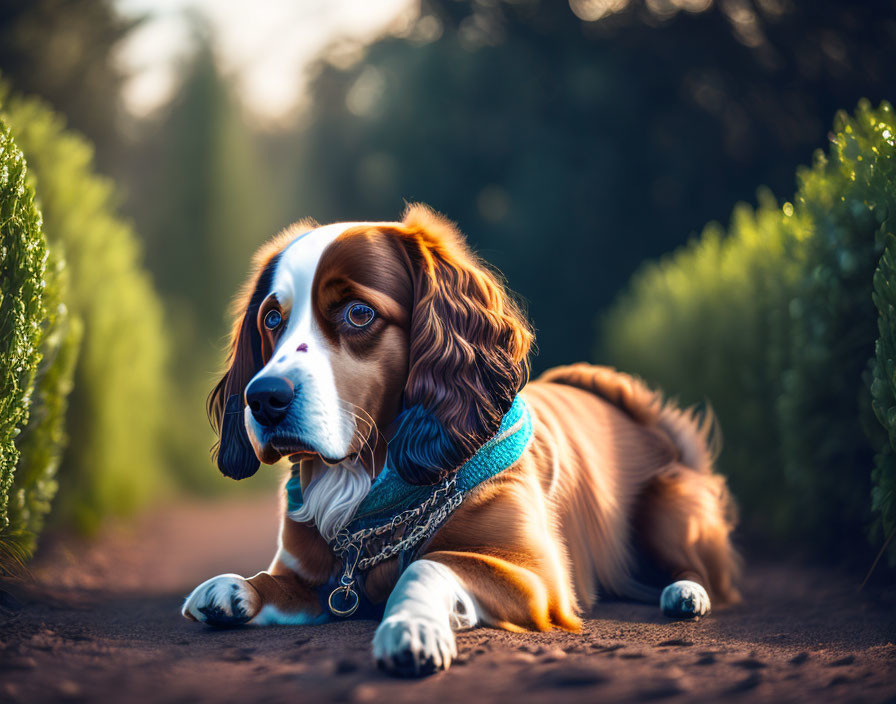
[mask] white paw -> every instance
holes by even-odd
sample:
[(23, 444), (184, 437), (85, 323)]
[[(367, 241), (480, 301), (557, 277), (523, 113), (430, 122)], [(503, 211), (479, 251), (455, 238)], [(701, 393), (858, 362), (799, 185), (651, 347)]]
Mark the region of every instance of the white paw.
[(423, 676), (448, 668), (453, 658), (457, 656), (455, 636), (448, 622), (415, 614), (399, 613), (388, 616), (378, 627), (373, 640), (373, 654), (378, 666), (392, 674), (405, 677)]
[(208, 580), (196, 587), (186, 600), (181, 612), (186, 618), (216, 626), (231, 626), (245, 623), (255, 616), (258, 610), (258, 595), (245, 579), (235, 574), (223, 574)]
[(681, 580), (668, 585), (663, 591), (660, 598), (660, 606), (664, 615), (671, 618), (693, 618), (705, 615), (710, 612), (711, 606), (709, 597), (705, 589), (698, 583), (686, 580)]

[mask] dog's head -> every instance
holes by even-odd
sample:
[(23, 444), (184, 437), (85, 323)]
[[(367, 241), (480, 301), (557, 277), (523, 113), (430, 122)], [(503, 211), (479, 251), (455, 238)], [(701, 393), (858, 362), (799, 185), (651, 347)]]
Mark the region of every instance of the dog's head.
[(253, 275), (239, 300), (227, 370), (209, 397), (208, 412), (220, 435), (216, 462), (223, 473), (238, 480), (255, 474), (261, 462), (317, 456), (330, 464), (357, 457), (374, 439), (375, 427), (387, 433), (389, 463), (410, 483), (430, 484), (458, 466), (494, 433), (528, 375), (529, 327), (495, 275), (477, 260), (452, 224), (422, 205), (409, 206), (401, 223), (341, 223), (317, 228), (300, 222), (257, 252)]

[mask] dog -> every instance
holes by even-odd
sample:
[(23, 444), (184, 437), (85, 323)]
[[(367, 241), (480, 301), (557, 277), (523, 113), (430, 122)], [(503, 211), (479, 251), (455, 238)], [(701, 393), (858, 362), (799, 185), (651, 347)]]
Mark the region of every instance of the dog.
[(350, 616), (382, 617), (372, 642), (375, 661), (393, 675), (416, 676), (447, 668), (456, 656), (455, 632), (481, 624), (515, 631), (580, 630), (583, 616), (604, 596), (651, 600), (670, 618), (697, 618), (719, 605), (738, 601), (739, 558), (730, 539), (736, 516), (723, 478), (713, 471), (715, 432), (711, 414), (680, 409), (636, 379), (612, 369), (582, 363), (553, 369), (528, 383), (532, 331), (501, 279), (472, 253), (454, 223), (419, 203), (408, 207), (401, 221), (317, 225), (309, 220), (290, 227), (257, 252), (252, 275), (237, 301), (228, 368), (210, 395), (207, 410), (220, 435), (215, 457), (222, 473), (238, 480), (286, 457), (292, 466), (276, 554), (268, 570), (249, 578), (227, 573), (200, 584), (185, 601), (183, 616), (215, 626), (242, 624), (314, 624)]

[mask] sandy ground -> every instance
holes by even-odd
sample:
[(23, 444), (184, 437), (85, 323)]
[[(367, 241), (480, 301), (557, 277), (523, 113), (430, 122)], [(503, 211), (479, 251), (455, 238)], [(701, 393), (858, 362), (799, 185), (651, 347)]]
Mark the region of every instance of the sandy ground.
[(222, 571), (250, 574), (265, 567), (273, 551), (278, 511), (274, 497), (164, 508), (127, 529), (110, 529), (91, 546), (63, 540), (44, 550), (33, 569), (38, 583), (0, 606), (0, 701), (193, 702), (465, 702), (669, 701), (896, 702), (896, 589), (878, 585), (858, 593), (856, 576), (783, 564), (748, 563), (744, 604), (690, 624), (662, 619), (657, 607), (619, 602), (599, 604), (581, 633), (511, 634), (491, 629), (478, 629), (459, 635), (459, 659), (449, 671), (421, 681), (394, 680), (378, 672), (371, 660), (370, 643), (376, 623), (363, 621), (314, 626), (216, 630), (183, 620), (178, 611), (183, 598), (195, 584)]

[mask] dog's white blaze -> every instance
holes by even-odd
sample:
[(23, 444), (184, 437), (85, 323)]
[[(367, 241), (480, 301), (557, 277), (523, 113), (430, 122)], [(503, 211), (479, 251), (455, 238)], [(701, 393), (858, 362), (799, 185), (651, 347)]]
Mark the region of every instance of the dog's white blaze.
[(405, 570), (388, 599), (383, 620), (375, 634), (373, 644), (374, 659), (388, 663), (398, 655), (409, 651), (418, 669), (431, 658), (437, 668), (447, 668), (457, 653), (454, 631), (474, 627), (480, 619), (473, 597), (468, 593), (450, 568), (440, 563), (424, 559), (415, 561)]
[[(270, 360), (256, 375), (282, 376), (290, 379), (296, 387), (301, 411), (292, 421), (300, 438), (325, 456), (335, 459), (345, 456), (350, 447), (354, 431), (354, 418), (340, 403), (331, 362), (328, 344), (313, 315), (312, 302), (312, 285), (322, 255), (328, 246), (348, 229), (373, 223), (352, 222), (332, 224), (314, 229), (300, 236), (283, 251), (274, 271), (272, 291), (288, 314), (287, 325)], [(265, 433), (247, 411), (244, 417), (250, 437), (259, 437)]]

